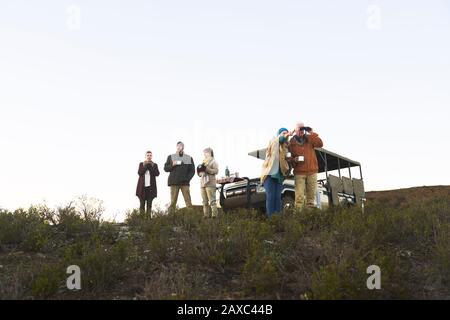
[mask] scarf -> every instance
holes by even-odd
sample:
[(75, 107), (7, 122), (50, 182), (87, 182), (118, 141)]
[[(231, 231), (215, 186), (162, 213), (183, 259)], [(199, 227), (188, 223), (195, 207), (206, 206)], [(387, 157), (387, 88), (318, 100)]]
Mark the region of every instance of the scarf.
[(300, 137), (296, 135), (294, 137), (296, 143), (298, 143), (300, 145), (304, 145), (305, 141), (306, 143), (306, 138), (305, 136), (301, 137)]
[[(201, 173), (201, 179), (202, 185), (206, 185), (210, 180), (209, 174), (206, 171)], [(210, 166), (214, 160), (214, 158), (210, 157), (212, 158), (207, 158), (203, 160), (202, 164), (206, 167)]]

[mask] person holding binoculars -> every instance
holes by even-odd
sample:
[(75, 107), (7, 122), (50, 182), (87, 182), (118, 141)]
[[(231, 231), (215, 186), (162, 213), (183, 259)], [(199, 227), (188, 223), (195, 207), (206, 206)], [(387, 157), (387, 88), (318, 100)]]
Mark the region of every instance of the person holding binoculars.
[(266, 156), (262, 167), (261, 180), (260, 178), (261, 183), (264, 187), (266, 194), (266, 213), (268, 217), (271, 217), (273, 213), (280, 213), (282, 209), (282, 203), (281, 196), (284, 178), (288, 175), (290, 170), (287, 158), (289, 131), (285, 128), (280, 128), (277, 133), (277, 136), (271, 139), (266, 150)]
[(295, 205), (296, 209), (301, 210), (305, 207), (305, 194), (306, 196), (306, 207), (315, 207), (315, 202), (317, 190), (317, 183), (318, 163), (315, 151), (315, 148), (319, 148), (323, 147), (323, 142), (317, 133), (315, 133), (311, 127), (306, 127), (301, 121), (295, 126), (294, 134), (289, 143), (289, 150), (291, 154), (290, 162), (294, 170), (295, 180)]

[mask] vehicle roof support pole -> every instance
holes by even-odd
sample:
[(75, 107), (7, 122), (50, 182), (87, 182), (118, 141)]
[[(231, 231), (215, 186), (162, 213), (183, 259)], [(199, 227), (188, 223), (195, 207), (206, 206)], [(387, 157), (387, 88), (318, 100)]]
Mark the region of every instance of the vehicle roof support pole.
[(326, 189), (328, 198), (328, 202), (331, 203), (332, 203), (331, 189), (329, 180), (328, 171), (327, 159), (327, 155), (324, 151), (324, 158), (323, 156), (325, 166), (326, 180)]
[(250, 209), (251, 205), (251, 196), (250, 179), (248, 177), (244, 177), (244, 178), (247, 182), (246, 189), (246, 194), (247, 200), (246, 198), (247, 204), (247, 208)]
[(338, 167), (339, 178), (341, 178), (341, 172), (340, 169), (341, 171), (340, 163), (340, 159), (338, 158), (337, 157)]

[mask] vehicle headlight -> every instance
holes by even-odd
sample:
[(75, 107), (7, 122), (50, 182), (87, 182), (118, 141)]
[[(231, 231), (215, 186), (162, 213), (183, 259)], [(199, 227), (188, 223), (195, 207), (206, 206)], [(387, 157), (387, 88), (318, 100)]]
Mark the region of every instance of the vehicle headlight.
[(226, 193), (226, 197), (229, 197), (234, 195), (234, 191), (227, 191)]

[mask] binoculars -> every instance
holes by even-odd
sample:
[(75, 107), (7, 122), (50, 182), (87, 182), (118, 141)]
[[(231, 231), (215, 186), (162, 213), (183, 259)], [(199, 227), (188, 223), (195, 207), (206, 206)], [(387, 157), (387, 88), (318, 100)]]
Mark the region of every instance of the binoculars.
[(203, 172), (206, 172), (206, 166), (203, 164), (201, 164), (197, 166), (197, 173), (199, 174)]
[(311, 132), (312, 130), (312, 128), (311, 127), (303, 126), (305, 127), (301, 127), (300, 130), (302, 131)]

